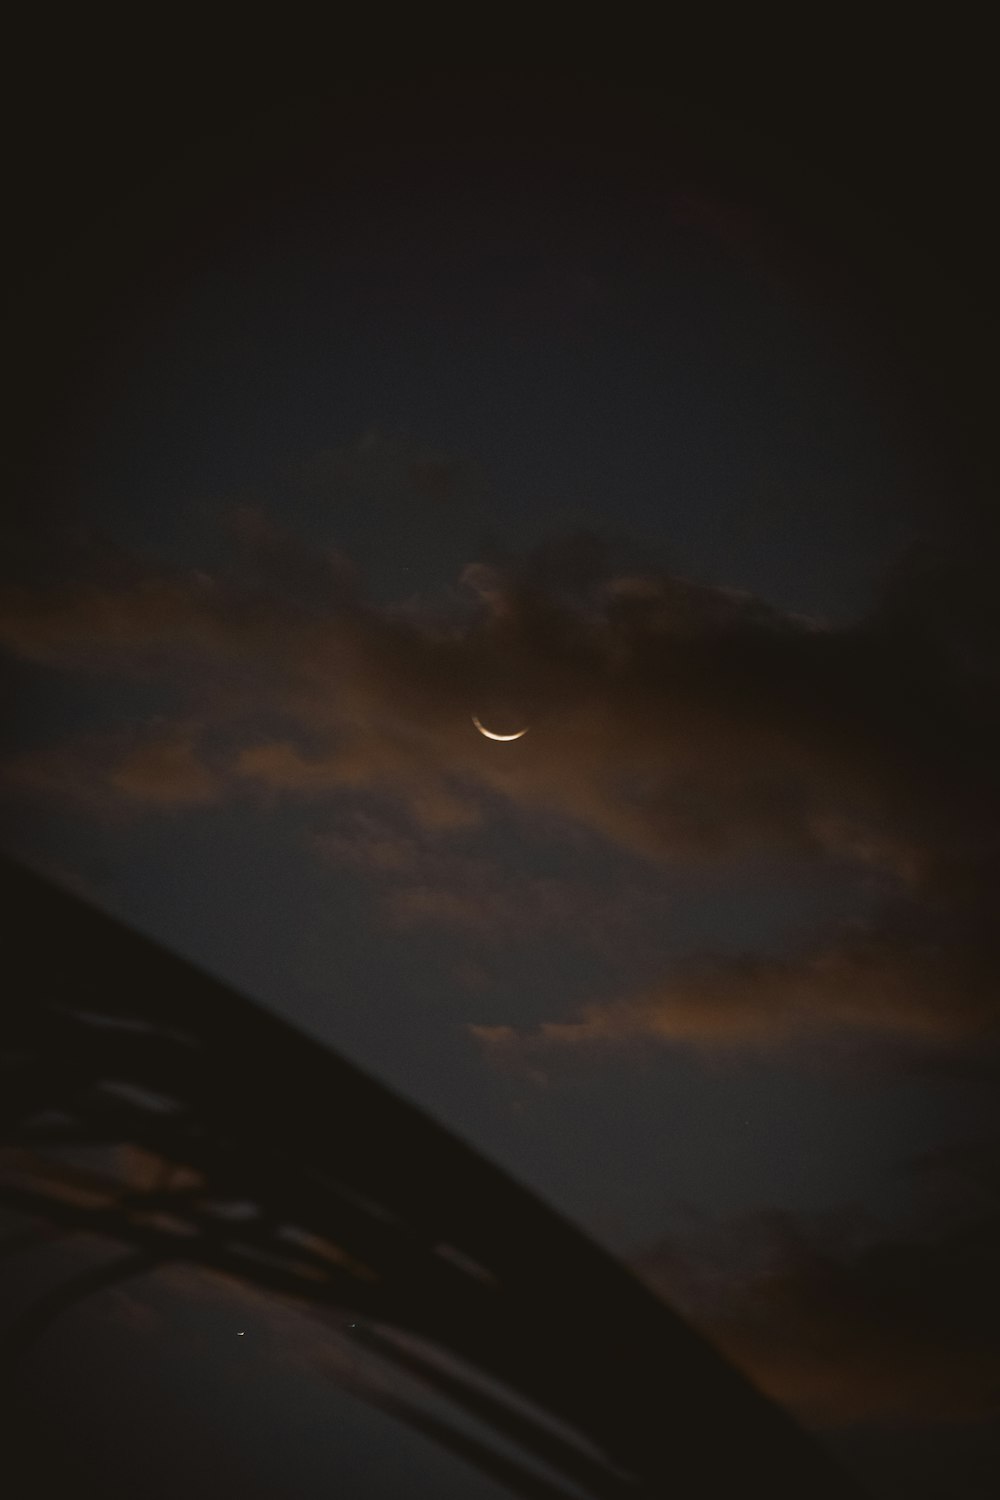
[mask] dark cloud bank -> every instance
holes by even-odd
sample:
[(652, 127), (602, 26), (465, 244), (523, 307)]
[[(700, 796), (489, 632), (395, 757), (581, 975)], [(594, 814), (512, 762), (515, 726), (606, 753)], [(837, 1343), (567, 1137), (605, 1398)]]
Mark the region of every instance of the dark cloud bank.
[[(162, 691), (162, 711), (6, 757), (7, 784), (23, 794), (82, 798), (112, 816), (143, 807), (184, 809), (232, 795), (316, 800), (371, 793), (391, 799), (415, 827), (439, 831), (474, 826), (498, 800), (523, 817), (575, 826), (646, 861), (691, 866), (759, 850), (851, 866), (874, 894), (870, 919), (782, 953), (696, 961), (640, 995), (616, 996), (526, 1037), (492, 1025), (481, 1034), (494, 1047), (598, 1044), (639, 1036), (712, 1045), (784, 1038), (833, 1024), (951, 1046), (992, 1041), (996, 1020), (1000, 712), (992, 647), (998, 638), (984, 579), (941, 567), (899, 578), (867, 620), (845, 627), (783, 614), (750, 597), (654, 572), (615, 569), (593, 538), (567, 538), (516, 561), (470, 564), (445, 596), (370, 606), (347, 558), (308, 553), (254, 512), (240, 517), (235, 561), (217, 574), (175, 572), (98, 548), (75, 580), (7, 588), (0, 611), (0, 637), (12, 655), (59, 674), (127, 679)], [(470, 727), (472, 712), (532, 725), (515, 754), (486, 744)]]
[(997, 1142), (978, 1142), (939, 1152), (912, 1164), (916, 1201), (910, 1222), (889, 1232), (859, 1212), (803, 1222), (783, 1213), (763, 1214), (723, 1226), (700, 1225), (644, 1251), (636, 1260), (637, 1271), (695, 1322), (769, 1393), (821, 1434), (883, 1494), (919, 1497), (990, 1494), (1000, 1460), (1000, 1296), (996, 1273), (1000, 1252), (1000, 1149)]

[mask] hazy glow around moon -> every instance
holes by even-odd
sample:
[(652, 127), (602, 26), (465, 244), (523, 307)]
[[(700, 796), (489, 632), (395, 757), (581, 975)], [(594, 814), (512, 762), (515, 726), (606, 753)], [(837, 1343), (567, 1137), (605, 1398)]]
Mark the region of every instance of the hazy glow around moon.
[(493, 740), (504, 741), (511, 741), (519, 739), (528, 732), (528, 726), (513, 734), (501, 734), (495, 733), (485, 728), (477, 716), (473, 713), (472, 720), (477, 730), (484, 736)]

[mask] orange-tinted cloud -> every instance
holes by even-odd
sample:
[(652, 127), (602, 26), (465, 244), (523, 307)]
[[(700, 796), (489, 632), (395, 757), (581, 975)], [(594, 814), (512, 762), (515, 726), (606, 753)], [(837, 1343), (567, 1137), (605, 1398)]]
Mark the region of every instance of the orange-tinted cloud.
[[(717, 860), (760, 849), (835, 860), (876, 875), (893, 902), (863, 933), (833, 934), (800, 959), (695, 967), (634, 999), (610, 1000), (549, 1041), (633, 1033), (729, 1042), (789, 1033), (818, 1019), (931, 1033), (979, 1024), (1000, 973), (988, 894), (1000, 890), (1000, 695), (989, 692), (975, 613), (938, 582), (909, 583), (865, 623), (836, 629), (781, 613), (744, 595), (663, 575), (614, 572), (591, 538), (549, 544), (525, 559), (467, 567), (461, 587), (437, 602), (397, 609), (365, 603), (343, 558), (302, 549), (255, 512), (241, 519), (238, 559), (215, 579), (118, 560), (86, 582), (10, 590), (0, 602), (0, 641), (23, 658), (96, 673), (127, 672), (164, 685), (193, 721), (225, 743), (211, 770), (193, 740), (130, 748), (103, 776), (106, 786), (134, 804), (191, 806), (225, 792), (306, 798), (320, 804), (355, 794), (393, 799), (416, 828), (444, 831), (473, 827), (498, 803), (537, 825), (576, 829), (654, 863)], [(510, 891), (421, 872), (391, 897), (403, 918), (502, 925)], [(475, 734), (471, 714), (494, 702), (515, 705), (532, 732), (514, 744), (496, 745)], [(558, 893), (549, 891), (550, 918), (558, 924)]]
[(654, 903), (645, 891), (610, 887), (585, 875), (535, 874), (472, 849), (455, 847), (453, 826), (419, 817), (405, 822), (355, 808), (328, 831), (316, 835), (314, 845), (327, 861), (356, 871), (370, 880), (388, 920), (396, 928), (430, 927), (470, 935), (482, 942), (501, 943), (523, 938), (555, 938), (612, 954), (636, 939), (636, 930), (649, 920)]
[(109, 773), (109, 784), (129, 797), (163, 807), (198, 805), (214, 800), (218, 794), (218, 781), (199, 755), (191, 734), (169, 732), (156, 738), (146, 740), (119, 761)]
[[(201, 575), (149, 574), (112, 586), (12, 592), (0, 610), (0, 639), (21, 656), (99, 671), (126, 670), (182, 681), (224, 717), (276, 709), (289, 717), (291, 737), (245, 751), (236, 768), (279, 786), (418, 781), (426, 788), (459, 778), (528, 807), (556, 811), (654, 856), (710, 854), (764, 842), (870, 858), (911, 870), (930, 833), (952, 835), (986, 793), (998, 795), (990, 753), (997, 739), (997, 716), (956, 670), (909, 637), (896, 638), (885, 628), (827, 631), (779, 614), (748, 598), (663, 577), (605, 577), (578, 588), (579, 558), (553, 550), (519, 574), (480, 567), (469, 575), (481, 606), (423, 618), (365, 606), (333, 563), (264, 535), (242, 575), (211, 581)], [(514, 750), (481, 743), (469, 725), (478, 704), (499, 694), (517, 697), (534, 729)], [(268, 565), (280, 574), (280, 588), (265, 577)]]
[(799, 1223), (780, 1213), (735, 1222), (688, 1241), (664, 1242), (637, 1258), (636, 1267), (642, 1277), (682, 1310), (767, 1392), (814, 1428), (832, 1429), (879, 1422), (920, 1431), (927, 1426), (993, 1419), (1000, 1380), (1000, 1304), (994, 1267), (1000, 1250), (1000, 1220), (995, 1213), (941, 1224), (929, 1218), (897, 1238), (865, 1224)]
[(10, 758), (0, 769), (0, 775), (7, 791), (53, 803), (70, 803), (106, 817), (122, 816), (140, 809), (166, 812), (200, 806), (216, 801), (222, 791), (220, 780), (199, 751), (196, 731), (189, 726), (156, 724), (146, 727), (141, 733), (91, 734), (59, 746)]
[(505, 1026), (472, 1026), (471, 1032), (498, 1057), (517, 1063), (558, 1049), (620, 1045), (642, 1040), (702, 1048), (762, 1047), (845, 1028), (877, 1035), (907, 1037), (919, 1043), (951, 1042), (996, 1036), (995, 950), (990, 933), (969, 929), (969, 945), (942, 943), (942, 931), (930, 926), (922, 939), (884, 924), (794, 957), (744, 958), (688, 964), (657, 985), (638, 994), (589, 1005), (569, 1021), (547, 1022), (528, 1032)]

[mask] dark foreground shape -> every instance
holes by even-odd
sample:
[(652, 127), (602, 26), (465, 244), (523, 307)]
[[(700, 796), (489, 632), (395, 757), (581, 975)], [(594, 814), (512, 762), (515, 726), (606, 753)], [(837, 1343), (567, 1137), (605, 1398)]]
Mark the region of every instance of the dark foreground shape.
[[(6, 961), (0, 1044), (0, 1200), (45, 1222), (110, 1237), (131, 1252), (111, 1270), (92, 1271), (28, 1311), (9, 1337), (9, 1362), (61, 1308), (111, 1278), (181, 1261), (227, 1273), (259, 1288), (294, 1297), (319, 1316), (358, 1323), (348, 1333), (497, 1435), (496, 1448), (426, 1410), (373, 1396), (522, 1496), (705, 1497), (763, 1494), (774, 1500), (844, 1500), (857, 1493), (804, 1434), (621, 1265), (444, 1129), (343, 1060), (210, 977), (75, 898), (8, 864), (0, 872), (0, 930)], [(165, 1164), (159, 1190), (85, 1191), (51, 1152), (68, 1143), (132, 1143)]]

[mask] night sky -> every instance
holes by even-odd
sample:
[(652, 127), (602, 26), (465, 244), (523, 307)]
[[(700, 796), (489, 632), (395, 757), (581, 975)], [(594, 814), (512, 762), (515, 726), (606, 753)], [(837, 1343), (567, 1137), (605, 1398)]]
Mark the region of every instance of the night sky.
[[(29, 193), (19, 291), (24, 406), (0, 597), (5, 699), (0, 780), (7, 850), (251, 995), (417, 1103), (624, 1259), (843, 1458), (876, 1495), (985, 1496), (1000, 1389), (996, 917), (1000, 801), (994, 541), (971, 441), (956, 442), (962, 370), (937, 369), (950, 287), (914, 261), (938, 246), (864, 219), (866, 178), (848, 211), (832, 164), (795, 155), (796, 130), (731, 97), (722, 118), (648, 80), (443, 72), (367, 80), (185, 118), (160, 97), (136, 112), (131, 141), (91, 102), (83, 142), (62, 142), (72, 110), (36, 130), (50, 188)], [(320, 1494), (345, 1421), (388, 1466), (376, 1493), (403, 1493), (371, 1415), (322, 1417), (348, 1400), (317, 1377), (275, 1313), (154, 1278), (67, 1317), (36, 1358), (72, 1423), (103, 1430), (137, 1362), (180, 1424), (220, 1417), (192, 1471), (159, 1482), (273, 1496), (289, 1475), (265, 1453), (296, 1451), (296, 1495)], [(902, 203), (908, 167), (888, 126), (871, 143), (896, 163)], [(248, 1480), (231, 1478), (236, 1429), (249, 1434)], [(234, 1374), (233, 1318), (255, 1333)], [(529, 732), (512, 744), (479, 736), (472, 715), (500, 733)], [(169, 1446), (144, 1428), (127, 1458)], [(427, 1493), (471, 1493), (443, 1469)]]

